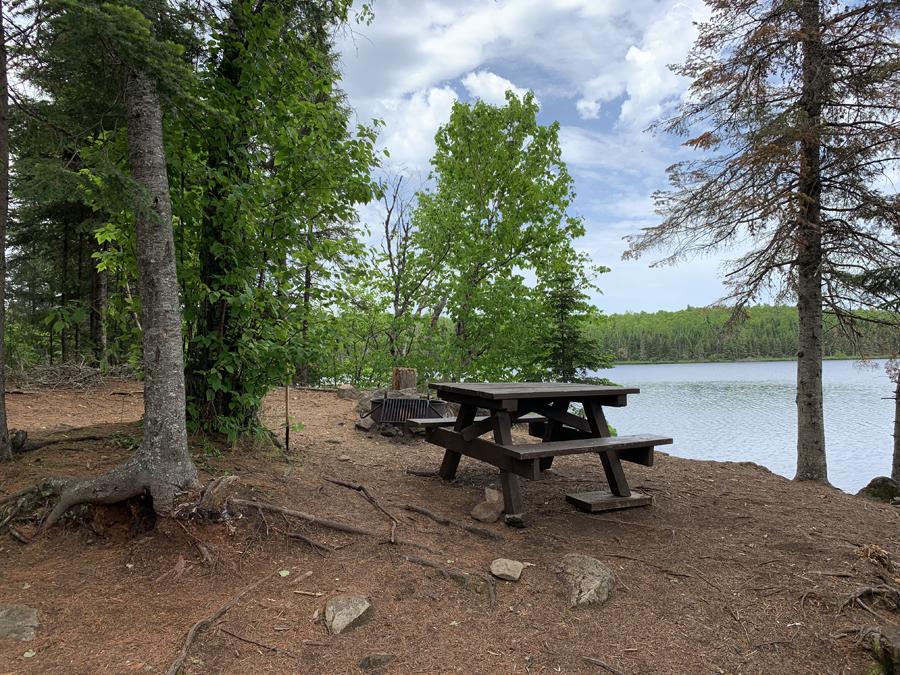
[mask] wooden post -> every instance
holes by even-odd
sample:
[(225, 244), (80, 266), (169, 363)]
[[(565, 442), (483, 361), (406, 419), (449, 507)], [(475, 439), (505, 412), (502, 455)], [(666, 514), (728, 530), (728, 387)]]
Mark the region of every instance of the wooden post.
[(417, 371), (413, 368), (406, 368), (396, 367), (393, 369), (392, 382), (392, 390), (398, 390), (410, 388), (416, 388), (417, 376)]

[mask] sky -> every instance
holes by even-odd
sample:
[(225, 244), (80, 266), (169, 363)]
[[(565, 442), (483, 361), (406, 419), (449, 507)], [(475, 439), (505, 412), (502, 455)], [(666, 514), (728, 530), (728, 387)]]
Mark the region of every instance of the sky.
[[(681, 145), (684, 139), (644, 131), (655, 121), (673, 113), (690, 83), (670, 71), (666, 65), (683, 61), (696, 37), (695, 23), (709, 16), (702, 0), (375, 0), (375, 20), (370, 26), (358, 25), (340, 38), (344, 90), (361, 123), (380, 118), (384, 123), (377, 146), (389, 150), (388, 168), (408, 174), (416, 181), (427, 179), (436, 130), (448, 121), (454, 100), (502, 105), (506, 90), (533, 91), (541, 106), (540, 124), (561, 123), (560, 144), (577, 194), (569, 213), (583, 218), (587, 234), (575, 246), (612, 271), (596, 280), (603, 293), (594, 297), (595, 304), (606, 313), (672, 311), (711, 304), (727, 293), (720, 276), (724, 258), (695, 260), (672, 267), (649, 267), (664, 252), (647, 254), (635, 262), (620, 260), (627, 247), (623, 237), (659, 223), (653, 209), (653, 191), (667, 188), (666, 168), (694, 153)], [(361, 211), (361, 219), (377, 232), (379, 209), (374, 204)]]

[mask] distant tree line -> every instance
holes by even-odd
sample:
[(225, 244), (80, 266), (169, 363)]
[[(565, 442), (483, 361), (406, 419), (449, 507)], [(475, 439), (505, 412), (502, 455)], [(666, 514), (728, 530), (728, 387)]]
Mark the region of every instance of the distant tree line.
[[(616, 362), (691, 362), (772, 359), (795, 359), (798, 351), (798, 313), (796, 307), (760, 305), (746, 309), (742, 321), (732, 321), (732, 309), (724, 307), (694, 308), (671, 312), (613, 314), (593, 327), (606, 347), (611, 350)], [(877, 322), (891, 317), (874, 309), (857, 312), (859, 318), (869, 320), (856, 322), (854, 332), (838, 325), (837, 319), (826, 315), (823, 333), (823, 357), (828, 358), (889, 357), (900, 352), (900, 335), (895, 327)]]

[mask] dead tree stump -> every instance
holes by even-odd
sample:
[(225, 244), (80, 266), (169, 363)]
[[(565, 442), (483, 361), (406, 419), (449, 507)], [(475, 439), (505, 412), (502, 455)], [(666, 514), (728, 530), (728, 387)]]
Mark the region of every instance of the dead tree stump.
[(413, 368), (406, 368), (396, 367), (393, 369), (392, 382), (392, 390), (399, 390), (411, 388), (416, 388), (417, 380), (417, 371)]

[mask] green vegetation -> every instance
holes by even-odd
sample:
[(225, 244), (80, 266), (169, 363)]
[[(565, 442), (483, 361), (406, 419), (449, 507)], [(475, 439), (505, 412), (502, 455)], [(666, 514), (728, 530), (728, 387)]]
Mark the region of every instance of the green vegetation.
[[(692, 308), (674, 312), (612, 314), (595, 327), (605, 346), (612, 350), (615, 361), (637, 363), (726, 361), (795, 359), (798, 349), (798, 313), (795, 307), (763, 305), (747, 308), (743, 322), (731, 323), (732, 310), (724, 307)], [(858, 334), (851, 339), (834, 318), (826, 316), (823, 334), (823, 353), (826, 358), (888, 357), (900, 352), (900, 335), (895, 327), (873, 322), (879, 320), (890, 321), (890, 315), (874, 310), (858, 311), (857, 316), (870, 320), (857, 323)]]

